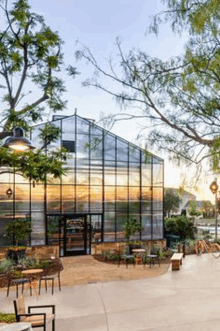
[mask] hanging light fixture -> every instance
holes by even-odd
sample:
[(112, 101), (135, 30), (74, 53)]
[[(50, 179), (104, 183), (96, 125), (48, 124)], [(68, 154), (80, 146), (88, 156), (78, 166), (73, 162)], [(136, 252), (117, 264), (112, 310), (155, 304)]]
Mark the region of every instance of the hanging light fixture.
[(14, 150), (21, 151), (26, 151), (31, 149), (35, 149), (35, 148), (30, 140), (24, 137), (24, 130), (21, 128), (18, 127), (13, 130), (13, 136), (7, 137), (3, 140), (2, 147), (10, 148)]

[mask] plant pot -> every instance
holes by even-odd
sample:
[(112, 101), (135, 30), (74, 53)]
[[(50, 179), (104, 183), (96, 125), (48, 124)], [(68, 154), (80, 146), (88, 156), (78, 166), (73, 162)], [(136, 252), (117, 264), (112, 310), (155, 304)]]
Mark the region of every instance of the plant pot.
[(16, 249), (8, 249), (8, 252), (7, 257), (11, 259), (17, 264), (19, 259), (24, 258), (25, 256), (26, 248), (21, 248), (23, 249), (14, 248)]

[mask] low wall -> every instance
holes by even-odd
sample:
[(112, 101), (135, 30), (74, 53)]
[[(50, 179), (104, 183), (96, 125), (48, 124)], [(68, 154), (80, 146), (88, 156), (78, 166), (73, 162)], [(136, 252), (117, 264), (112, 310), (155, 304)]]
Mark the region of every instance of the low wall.
[[(123, 254), (123, 251), (127, 244), (127, 242), (103, 242), (99, 243), (94, 243), (92, 247), (94, 252), (93, 255), (97, 255), (101, 254), (105, 251), (111, 250), (118, 254)], [(142, 241), (138, 241), (138, 245), (146, 247), (147, 250), (156, 245), (160, 246), (163, 250), (166, 250), (167, 246), (166, 243), (166, 239), (162, 239), (160, 240), (156, 240)], [(136, 244), (136, 242), (133, 243)]]
[[(26, 247), (26, 250), (25, 255), (28, 256), (33, 256), (37, 258), (37, 260), (45, 259), (49, 258), (48, 259), (52, 256), (57, 257), (59, 257), (59, 246), (54, 246), (42, 245), (40, 246), (32, 246)], [(7, 256), (7, 252), (9, 247), (3, 247), (5, 248), (0, 248), (0, 259), (8, 257)]]

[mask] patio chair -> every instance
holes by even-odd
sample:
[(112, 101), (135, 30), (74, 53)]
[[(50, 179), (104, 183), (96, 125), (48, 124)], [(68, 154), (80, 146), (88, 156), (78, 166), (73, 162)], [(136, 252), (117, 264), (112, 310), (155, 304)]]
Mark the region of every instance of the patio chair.
[(128, 263), (131, 262), (133, 263), (133, 266), (135, 266), (135, 255), (129, 254), (129, 250), (128, 247), (125, 247), (123, 251), (123, 254), (119, 256), (118, 264), (118, 268), (119, 267), (122, 260), (124, 260), (126, 264), (126, 268), (128, 267)]
[(47, 282), (50, 281), (51, 281), (52, 294), (53, 296), (54, 290), (54, 283), (56, 276), (58, 279), (59, 291), (61, 291), (61, 283), (60, 274), (61, 268), (58, 268), (57, 270), (57, 274), (55, 275), (48, 275), (49, 267), (46, 267), (42, 275), (39, 280), (39, 294), (40, 296), (41, 286), (41, 281), (44, 281), (45, 283), (45, 289), (47, 292)]
[(147, 258), (148, 258), (150, 263), (150, 267), (151, 267), (153, 263), (153, 267), (156, 260), (159, 265), (160, 268), (160, 247), (152, 247), (150, 251), (150, 254), (147, 254)]
[[(46, 331), (46, 323), (48, 323), (52, 321), (52, 331), (55, 331), (55, 305), (49, 305), (33, 306), (29, 306), (28, 309), (28, 313), (25, 313), (25, 305), (24, 298), (22, 295), (21, 297), (15, 300), (14, 301), (14, 306), (16, 318), (17, 323), (18, 322), (27, 322), (31, 324), (32, 328), (36, 328), (43, 327), (43, 330)], [(42, 308), (52, 308), (52, 314), (42, 313), (44, 312), (38, 313), (32, 313), (31, 310), (34, 309), (40, 309)]]
[(32, 292), (31, 280), (26, 278), (13, 278), (10, 274), (9, 272), (8, 276), (8, 280), (7, 291), (6, 295), (7, 297), (9, 296), (10, 288), (11, 285), (15, 285), (16, 287), (16, 298), (18, 298), (18, 289), (20, 284), (22, 287), (22, 293), (23, 295), (24, 288), (24, 284), (28, 283), (29, 281), (30, 285), (30, 294), (31, 296)]

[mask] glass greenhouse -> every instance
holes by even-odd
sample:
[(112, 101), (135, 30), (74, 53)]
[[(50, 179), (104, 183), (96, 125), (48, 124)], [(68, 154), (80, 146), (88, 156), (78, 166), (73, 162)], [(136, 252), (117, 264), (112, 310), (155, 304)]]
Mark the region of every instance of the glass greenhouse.
[[(142, 230), (130, 239), (135, 240), (144, 240), (163, 239), (163, 202), (164, 180), (164, 163), (162, 159), (148, 152), (96, 125), (93, 121), (82, 118), (77, 115), (67, 117), (54, 116), (52, 123), (61, 130), (61, 135), (56, 142), (49, 145), (47, 149), (54, 149), (63, 146), (68, 149), (68, 159), (65, 166), (67, 173), (61, 180), (48, 178), (46, 183), (30, 183), (18, 174), (10, 173), (5, 169), (1, 169), (0, 178), (0, 246), (12, 244), (11, 240), (4, 238), (4, 227), (15, 218), (26, 218), (31, 220), (32, 230), (30, 241), (31, 245), (54, 244), (60, 244), (60, 256), (83, 254), (90, 254), (92, 243), (102, 241), (106, 242), (125, 241), (124, 223), (128, 218), (140, 220)], [(31, 138), (34, 145), (40, 149), (39, 133), (47, 123), (32, 127)], [(12, 189), (13, 194), (10, 198), (5, 194), (8, 188)]]

